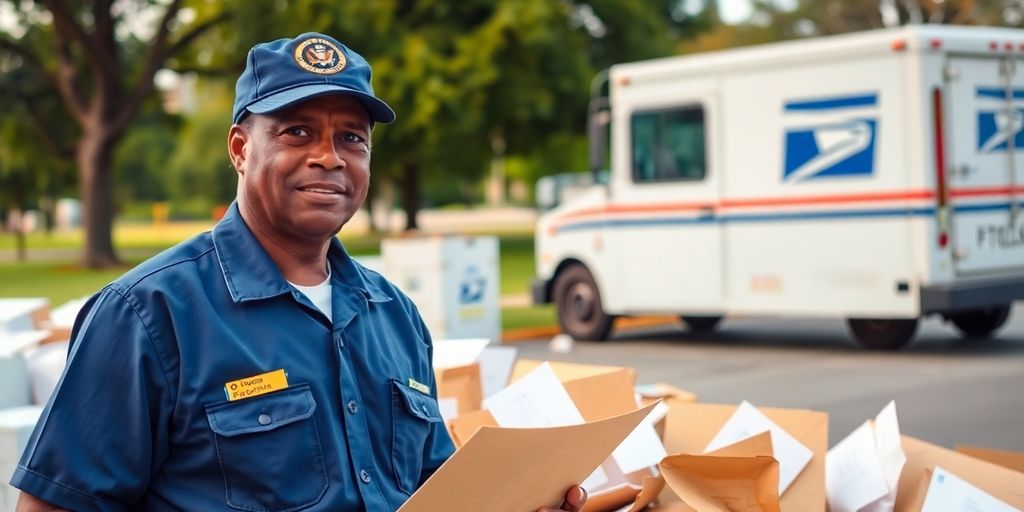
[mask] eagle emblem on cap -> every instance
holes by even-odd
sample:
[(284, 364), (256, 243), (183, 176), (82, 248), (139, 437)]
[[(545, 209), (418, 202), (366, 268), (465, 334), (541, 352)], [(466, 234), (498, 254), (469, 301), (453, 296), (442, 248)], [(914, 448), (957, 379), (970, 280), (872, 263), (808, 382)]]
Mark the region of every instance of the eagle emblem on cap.
[(304, 40), (297, 45), (294, 55), (296, 63), (303, 69), (310, 72), (320, 74), (333, 74), (342, 70), (347, 65), (343, 52), (332, 42), (323, 38), (315, 37)]

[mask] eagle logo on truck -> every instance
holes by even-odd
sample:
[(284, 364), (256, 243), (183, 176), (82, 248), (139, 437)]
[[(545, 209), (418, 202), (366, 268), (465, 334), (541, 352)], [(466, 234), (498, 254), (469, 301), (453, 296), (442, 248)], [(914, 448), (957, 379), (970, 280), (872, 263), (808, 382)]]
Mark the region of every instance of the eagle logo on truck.
[(878, 94), (859, 94), (838, 97), (791, 100), (784, 103), (785, 140), (783, 182), (797, 182), (840, 177), (869, 176), (873, 175), (876, 134), (878, 127)]
[[(977, 123), (978, 129), (978, 152), (982, 154), (988, 154), (1008, 151), (1010, 137), (1013, 137), (1014, 147), (1018, 149), (1024, 147), (1024, 90), (1016, 89), (1012, 91), (1012, 102), (1008, 102), (1008, 91), (1002, 88), (990, 87), (978, 87), (977, 92), (977, 99), (979, 107)], [(1008, 108), (1012, 104), (1012, 109)]]

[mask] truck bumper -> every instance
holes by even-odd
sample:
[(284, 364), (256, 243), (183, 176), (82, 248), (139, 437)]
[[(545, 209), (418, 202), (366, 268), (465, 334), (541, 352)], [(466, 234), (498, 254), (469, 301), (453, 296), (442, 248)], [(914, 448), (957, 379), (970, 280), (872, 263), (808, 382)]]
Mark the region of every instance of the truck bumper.
[(549, 280), (543, 279), (534, 279), (531, 284), (531, 296), (533, 304), (538, 305), (551, 303), (550, 295), (548, 292), (549, 286)]
[(923, 286), (920, 291), (921, 309), (923, 314), (957, 311), (1011, 303), (1018, 300), (1024, 300), (1024, 277), (993, 279), (947, 284)]

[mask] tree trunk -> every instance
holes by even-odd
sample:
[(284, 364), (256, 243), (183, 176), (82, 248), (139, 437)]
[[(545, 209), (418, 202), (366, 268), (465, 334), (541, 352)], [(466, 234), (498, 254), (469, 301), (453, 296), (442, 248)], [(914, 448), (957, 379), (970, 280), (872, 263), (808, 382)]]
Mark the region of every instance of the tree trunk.
[(406, 216), (406, 231), (416, 230), (419, 228), (417, 220), (417, 215), (421, 205), (419, 174), (418, 169), (418, 164), (414, 162), (408, 162), (403, 165), (402, 192), (402, 202)]
[(16, 261), (21, 262), (27, 262), (27, 250), (26, 235), (24, 231), (23, 226), (19, 226), (15, 233), (16, 237)]
[(16, 261), (21, 262), (27, 262), (27, 246), (25, 228), (25, 212), (24, 201), (19, 201), (17, 208), (18, 213), (16, 225), (14, 227), (14, 231), (16, 243)]
[(76, 162), (79, 168), (80, 186), (80, 194), (83, 206), (83, 223), (85, 230), (85, 244), (82, 264), (90, 268), (100, 268), (113, 266), (119, 263), (112, 242), (113, 215), (111, 163), (117, 136), (106, 131), (100, 126), (85, 127), (76, 151)]

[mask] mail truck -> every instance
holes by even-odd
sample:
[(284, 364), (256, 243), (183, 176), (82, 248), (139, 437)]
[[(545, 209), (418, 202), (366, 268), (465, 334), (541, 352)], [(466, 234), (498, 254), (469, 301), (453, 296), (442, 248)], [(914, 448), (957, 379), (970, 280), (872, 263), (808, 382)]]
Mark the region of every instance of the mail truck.
[(711, 330), (727, 316), (845, 318), (852, 335), (869, 348), (898, 348), (912, 339), (922, 316), (939, 314), (968, 338), (988, 338), (1006, 322), (1014, 302), (1024, 297), (1024, 30), (979, 27), (911, 26), (616, 65), (593, 90), (591, 112), (591, 167), (610, 167), (612, 177), (543, 215), (537, 223), (535, 303), (555, 303), (562, 330), (579, 339), (604, 339), (617, 315), (678, 315), (691, 330)]

